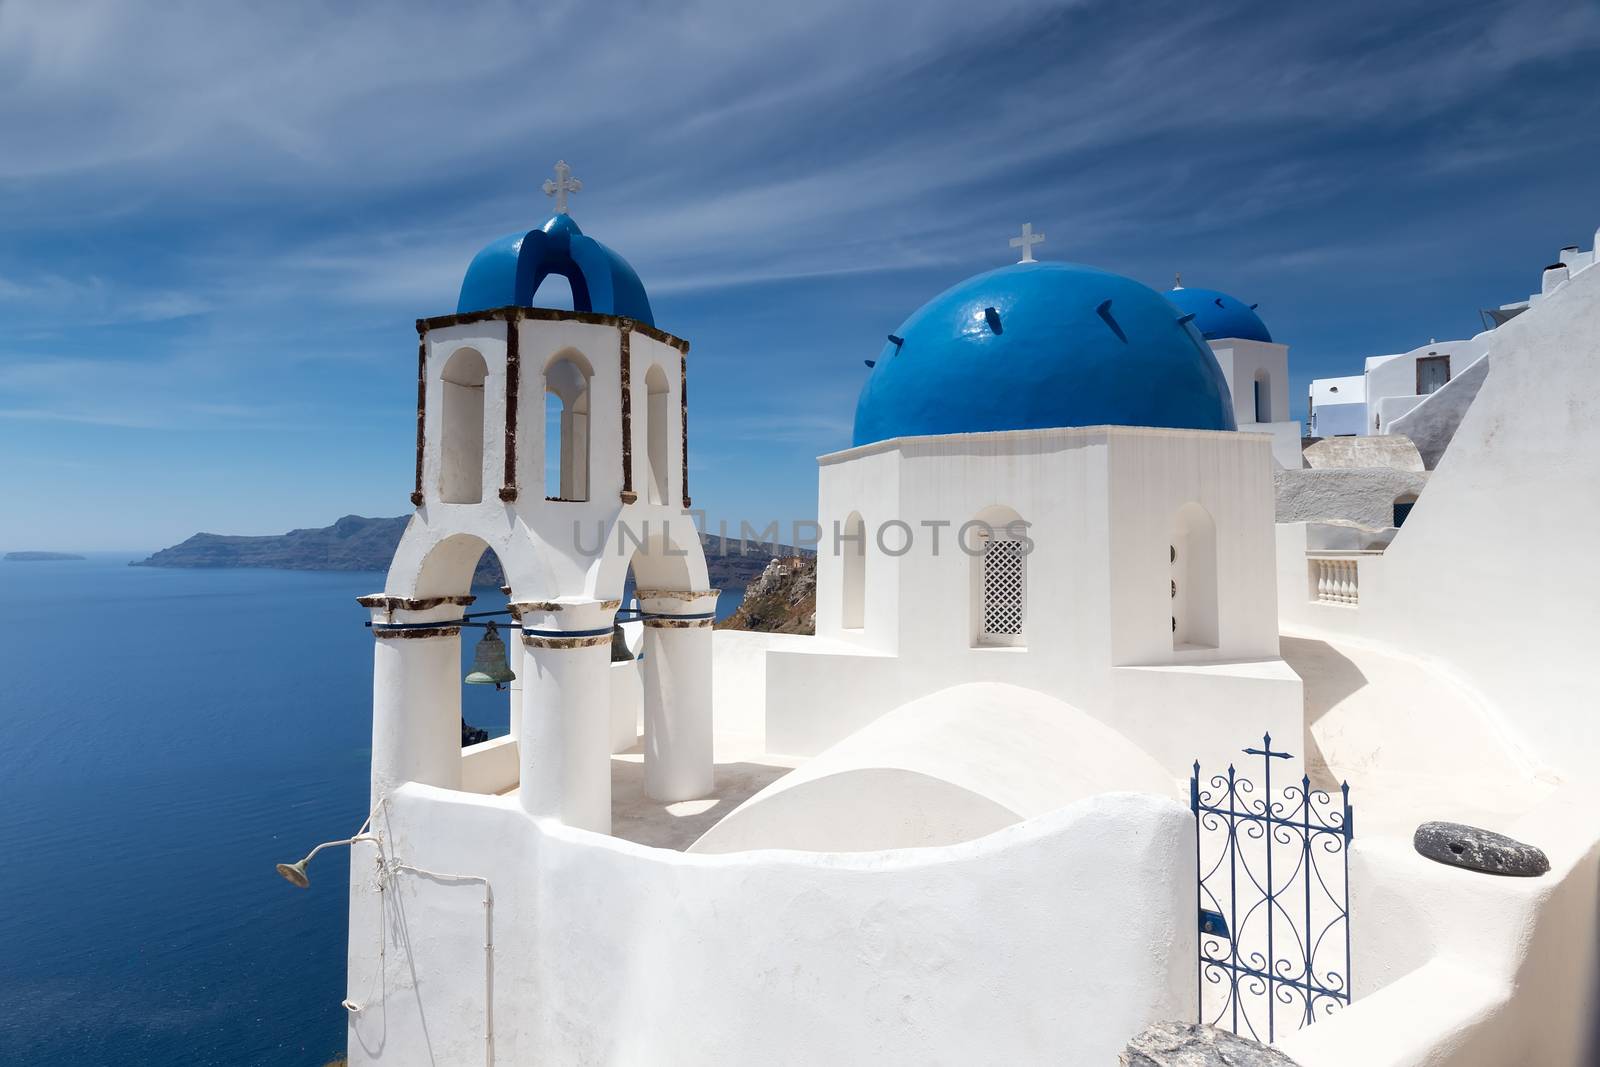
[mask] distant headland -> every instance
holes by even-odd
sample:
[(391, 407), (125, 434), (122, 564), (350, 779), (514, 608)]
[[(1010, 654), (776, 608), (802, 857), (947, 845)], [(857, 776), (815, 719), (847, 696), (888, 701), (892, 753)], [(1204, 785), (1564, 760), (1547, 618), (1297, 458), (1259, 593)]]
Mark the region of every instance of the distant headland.
[(87, 557), (78, 554), (47, 551), (12, 551), (4, 554), (3, 560), (14, 562), (30, 562), (83, 560)]
[[(375, 518), (347, 515), (329, 526), (293, 530), (280, 535), (245, 536), (198, 533), (179, 544), (157, 552), (133, 566), (196, 568), (257, 568), (328, 571), (386, 571), (410, 517)], [(743, 587), (759, 576), (771, 559), (802, 554), (789, 545), (750, 542), (743, 545), (737, 540), (704, 533), (700, 534), (712, 584), (721, 587)], [(497, 558), (486, 551), (473, 577), (473, 587), (495, 587), (504, 583)]]

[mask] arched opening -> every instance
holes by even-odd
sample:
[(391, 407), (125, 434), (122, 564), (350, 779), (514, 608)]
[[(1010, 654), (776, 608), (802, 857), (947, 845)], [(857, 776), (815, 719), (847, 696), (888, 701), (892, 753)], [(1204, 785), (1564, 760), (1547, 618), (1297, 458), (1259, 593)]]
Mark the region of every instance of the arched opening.
[(1416, 493), (1404, 493), (1395, 498), (1392, 505), (1392, 525), (1397, 528), (1401, 527), (1409, 516), (1418, 498)]
[(442, 373), (440, 500), (452, 503), (477, 503), (483, 500), (484, 470), (484, 439), (486, 362), (481, 354), (471, 348), (461, 348), (451, 356)]
[(669, 388), (665, 374), (659, 365), (652, 365), (646, 376), (647, 400), (647, 431), (646, 435), (648, 470), (647, 484), (648, 502), (652, 504), (664, 504), (668, 499), (668, 400)]
[(573, 287), (570, 280), (562, 274), (549, 273), (539, 284), (530, 300), (530, 305), (542, 308), (565, 310), (571, 310), (575, 308)]
[(1214, 648), (1218, 645), (1217, 553), (1215, 525), (1208, 512), (1198, 504), (1190, 502), (1179, 509), (1175, 518), (1169, 550), (1171, 620), (1170, 620), (1173, 649)]
[(844, 629), (859, 629), (864, 628), (866, 553), (866, 540), (864, 522), (859, 512), (853, 512), (845, 521), (840, 534), (838, 547), (842, 557), (842, 577), (840, 626)]
[(970, 559), (970, 597), (972, 609), (973, 645), (985, 647), (1018, 647), (1024, 645), (1027, 601), (1027, 557), (1033, 546), (1026, 534), (1027, 525), (1013, 509), (997, 506), (985, 509), (964, 526), (960, 540)]
[(581, 354), (569, 349), (557, 354), (545, 367), (546, 406), (546, 499), (584, 502), (589, 496), (590, 410), (592, 368)]
[(1257, 372), (1253, 383), (1254, 395), (1254, 418), (1257, 423), (1271, 423), (1273, 419), (1271, 396), (1271, 380), (1270, 375), (1265, 369)]

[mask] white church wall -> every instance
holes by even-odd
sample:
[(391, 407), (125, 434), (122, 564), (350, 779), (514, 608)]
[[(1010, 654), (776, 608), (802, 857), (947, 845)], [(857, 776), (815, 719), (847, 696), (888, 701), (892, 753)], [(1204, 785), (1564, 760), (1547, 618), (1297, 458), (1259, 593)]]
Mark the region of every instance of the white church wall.
[[(1247, 424), (1289, 422), (1288, 345), (1234, 338), (1209, 341), (1210, 346), (1218, 360), (1230, 389), (1236, 421), (1242, 430)], [(1256, 381), (1261, 381), (1261, 413), (1257, 409)]]
[[(873, 543), (867, 563), (868, 615), (863, 632), (847, 637), (859, 656), (834, 645), (778, 648), (768, 655), (767, 738), (771, 751), (812, 756), (909, 699), (969, 681), (1003, 682), (1049, 694), (1118, 727), (1113, 665), (1277, 659), (1274, 574), (1259, 563), (1272, 558), (1271, 448), (1265, 435), (1114, 427), (919, 437), (877, 444), (821, 458), (819, 502), (824, 529), (850, 511), (861, 510)], [(1033, 549), (1025, 559), (1026, 603), (1023, 633), (1014, 645), (993, 648), (973, 639), (974, 558), (956, 543), (963, 522), (1007, 508), (1025, 520)], [(1201, 505), (1215, 525), (1216, 635), (1208, 647), (1174, 647), (1171, 619), (1171, 529), (1181, 507)], [(834, 639), (843, 568), (826, 537), (819, 553), (819, 637)], [(1282, 712), (1296, 715), (1297, 698), (1277, 685), (1261, 685), (1252, 702), (1288, 701)], [(909, 527), (912, 545), (902, 556), (884, 552), (875, 533), (891, 520), (901, 522), (883, 538), (897, 552)], [(1158, 690), (1124, 686), (1128, 699)], [(1172, 773), (1179, 773), (1199, 752), (1188, 751)], [(1279, 718), (1246, 732), (1246, 742)]]
[[(881, 450), (865, 456), (858, 465), (823, 465), (819, 473), (819, 526), (816, 632), (819, 636), (890, 654), (898, 647), (901, 569), (889, 551), (898, 551), (899, 540), (879, 541), (885, 522), (897, 518), (901, 456), (897, 452)], [(861, 552), (860, 626), (846, 626), (845, 610), (846, 552), (856, 552), (854, 541), (835, 542), (836, 533), (841, 539), (851, 534), (846, 522), (855, 514), (861, 517), (864, 545)], [(895, 537), (897, 532), (890, 528), (885, 537)]]
[[(512, 801), (410, 786), (396, 792), (377, 821), (392, 861), (435, 874), (400, 872), (382, 894), (373, 885), (372, 845), (363, 845), (353, 861), (349, 998), (361, 1008), (350, 1016), (348, 1043), (351, 1064), (480, 1063), (491, 1024), (494, 1062), (705, 1064), (709, 1063), (1107, 1063), (1131, 1035), (1156, 1019), (1188, 1017), (1194, 1011), (1193, 830), (1189, 810), (1172, 800), (1129, 794), (1099, 796), (972, 842), (938, 848), (845, 855), (771, 852), (705, 857), (653, 849), (529, 819)], [(494, 948), (484, 952), (486, 914)]]

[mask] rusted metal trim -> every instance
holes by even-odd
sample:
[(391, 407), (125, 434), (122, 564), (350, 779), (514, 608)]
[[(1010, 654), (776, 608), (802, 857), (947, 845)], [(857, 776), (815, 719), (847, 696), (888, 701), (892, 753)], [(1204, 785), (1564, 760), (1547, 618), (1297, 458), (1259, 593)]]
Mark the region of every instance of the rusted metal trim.
[(438, 638), (439, 637), (459, 637), (462, 628), (458, 625), (447, 625), (431, 628), (386, 629), (374, 628), (374, 637), (380, 640)]
[(623, 329), (620, 336), (621, 430), (622, 494), (624, 498), (633, 494), (632, 476), (631, 399), (631, 329)]
[(712, 589), (702, 590), (636, 589), (636, 595), (640, 600), (649, 599), (659, 599), (689, 601), (702, 598), (718, 596), (720, 589)]
[(618, 494), (622, 504), (634, 504), (638, 499), (638, 493), (631, 491), (624, 491)]
[(424, 501), (423, 479), (425, 439), (426, 389), (426, 368), (427, 342), (419, 319), (418, 371), (417, 380), (415, 477), (414, 488), (410, 496), (411, 501), (415, 507), (421, 507)]
[(518, 498), (517, 469), (518, 399), (520, 379), (520, 313), (514, 313), (507, 319), (506, 334), (504, 468), (503, 485), (499, 492), (500, 499), (509, 504)]
[(565, 638), (542, 637), (524, 633), (520, 636), (525, 647), (543, 649), (572, 649), (612, 644), (613, 638), (610, 633), (592, 636)]
[(691, 498), (689, 492), (688, 463), (689, 450), (688, 445), (688, 403), (687, 380), (687, 348), (680, 350), (680, 391), (681, 413), (681, 472), (682, 506), (686, 509), (691, 508)]
[(384, 594), (370, 594), (355, 598), (361, 606), (369, 608), (381, 608), (388, 611), (401, 610), (426, 610), (446, 604), (469, 606), (477, 600), (474, 595), (459, 595), (418, 598), (413, 598)]
[(528, 320), (543, 321), (569, 321), (634, 330), (686, 353), (690, 346), (688, 341), (655, 327), (619, 316), (600, 313), (545, 308), (508, 306), (499, 308), (422, 319), (418, 320), (419, 333), (450, 327), (506, 319), (515, 313)]
[(644, 619), (644, 625), (649, 628), (669, 628), (673, 629), (708, 628), (713, 625), (714, 619), (680, 619), (668, 617), (651, 616)]

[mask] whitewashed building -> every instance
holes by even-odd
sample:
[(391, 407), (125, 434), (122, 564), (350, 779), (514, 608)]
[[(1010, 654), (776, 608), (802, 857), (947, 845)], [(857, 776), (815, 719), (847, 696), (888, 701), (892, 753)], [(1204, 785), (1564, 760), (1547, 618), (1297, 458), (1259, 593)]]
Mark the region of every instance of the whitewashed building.
[[(381, 592), (363, 598), (374, 633), (372, 812), (350, 845), (347, 1014), (351, 1064), (1107, 1063), (1148, 1023), (1211, 1014), (1220, 983), (1237, 1007), (1250, 972), (1218, 970), (1217, 946), (1268, 951), (1265, 1033), (1305, 1067), (1366, 1064), (1448, 1067), (1595, 1062), (1591, 1006), (1600, 990), (1600, 807), (1593, 595), (1581, 581), (1600, 497), (1557, 488), (1600, 483), (1600, 393), (1587, 364), (1600, 338), (1600, 271), (1576, 272), (1487, 340), (1494, 367), (1414, 516), (1384, 553), (1320, 550), (1301, 524), (1273, 524), (1274, 449), (1284, 398), (1282, 347), (1257, 336), (1204, 337), (1194, 314), (1134, 280), (1075, 264), (1036, 261), (1025, 229), (1022, 262), (957, 282), (890, 332), (858, 399), (852, 448), (820, 458), (816, 635), (712, 632), (713, 591), (688, 508), (688, 342), (656, 327), (643, 283), (619, 255), (581, 232), (563, 202), (578, 186), (563, 166), (549, 185), (559, 209), (544, 225), (488, 245), (469, 266), (456, 313), (419, 321), (414, 513)], [(1338, 896), (1252, 911), (1209, 905), (1205, 844), (1217, 788), (1247, 799), (1220, 832), (1236, 851), (1251, 839), (1308, 889), (1312, 798), (1347, 781), (1365, 829), (1335, 821)], [(485, 549), (501, 558), (509, 589), (511, 733), (459, 748), (461, 629), (477, 627), (470, 574)], [(1549, 863), (1538, 878), (1495, 878), (1423, 858), (1411, 846), (1418, 822), (1468, 820), (1538, 844)], [(613, 635), (630, 571), (643, 618), (642, 658), (612, 661)], [(1302, 936), (1302, 971), (1273, 952), (1316, 921), (1344, 953), (1335, 967)], [(555, 274), (571, 285), (574, 310), (539, 307), (541, 284)], [(1542, 509), (1545, 520), (1509, 544), (1496, 516)], [(1248, 759), (1283, 767), (1278, 785), (1237, 786)], [(545, 395), (559, 398), (558, 456), (544, 456)], [(304, 887), (310, 858), (279, 870)], [(1253, 422), (1238, 418), (1246, 382)]]

